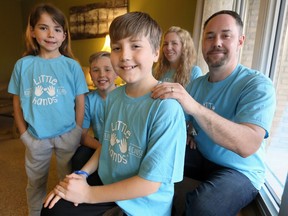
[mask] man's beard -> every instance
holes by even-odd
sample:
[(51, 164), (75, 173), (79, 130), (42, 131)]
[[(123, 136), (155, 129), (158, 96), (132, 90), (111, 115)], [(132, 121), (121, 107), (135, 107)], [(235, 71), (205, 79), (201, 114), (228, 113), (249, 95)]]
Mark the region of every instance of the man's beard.
[(215, 60), (212, 59), (208, 56), (207, 55), (206, 61), (208, 66), (214, 68), (220, 67), (224, 65), (227, 59), (226, 56), (223, 56), (222, 58)]
[[(205, 59), (208, 66), (214, 68), (220, 67), (224, 65), (226, 63), (227, 57), (227, 53), (225, 49), (223, 48), (215, 48), (213, 49), (208, 52), (207, 53), (206, 59)], [(220, 58), (214, 59), (213, 57), (213, 53), (216, 53), (214, 52), (219, 52), (223, 54), (224, 55)], [(209, 55), (212, 54), (212, 57)]]

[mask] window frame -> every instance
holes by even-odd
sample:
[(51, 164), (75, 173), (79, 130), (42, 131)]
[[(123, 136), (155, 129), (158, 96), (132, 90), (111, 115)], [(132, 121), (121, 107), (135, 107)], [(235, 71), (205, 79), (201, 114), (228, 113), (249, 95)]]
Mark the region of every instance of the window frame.
[[(275, 84), (275, 72), (277, 68), (278, 60), (280, 53), (280, 47), (281, 39), (283, 35), (283, 28), (285, 20), (285, 16), (287, 8), (287, 0), (275, 0), (277, 1), (269, 0), (261, 0), (256, 36), (258, 40), (255, 44), (252, 66), (255, 68), (259, 68), (259, 70), (264, 72), (265, 75), (269, 76)], [(270, 188), (272, 188), (267, 181), (257, 195), (256, 202), (258, 207), (261, 215), (266, 215), (277, 216), (281, 211), (281, 215), (288, 215), (287, 206), (285, 210), (285, 208), (288, 204), (287, 196), (288, 196), (288, 185), (287, 178), (285, 183), (282, 197), (281, 206), (277, 201)]]

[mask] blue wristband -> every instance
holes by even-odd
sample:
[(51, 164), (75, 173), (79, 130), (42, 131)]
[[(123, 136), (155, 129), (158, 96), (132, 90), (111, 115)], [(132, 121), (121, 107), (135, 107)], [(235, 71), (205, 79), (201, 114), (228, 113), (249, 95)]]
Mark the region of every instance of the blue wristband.
[(89, 175), (86, 171), (80, 170), (76, 170), (78, 171), (74, 171), (75, 174), (82, 175), (86, 176), (87, 179), (89, 177)]

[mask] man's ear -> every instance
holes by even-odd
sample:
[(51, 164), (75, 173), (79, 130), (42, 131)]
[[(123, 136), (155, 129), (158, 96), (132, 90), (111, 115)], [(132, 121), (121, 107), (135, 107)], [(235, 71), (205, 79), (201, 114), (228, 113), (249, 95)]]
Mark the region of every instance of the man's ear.
[(244, 43), (245, 39), (245, 35), (241, 35), (239, 38), (239, 46), (242, 47)]

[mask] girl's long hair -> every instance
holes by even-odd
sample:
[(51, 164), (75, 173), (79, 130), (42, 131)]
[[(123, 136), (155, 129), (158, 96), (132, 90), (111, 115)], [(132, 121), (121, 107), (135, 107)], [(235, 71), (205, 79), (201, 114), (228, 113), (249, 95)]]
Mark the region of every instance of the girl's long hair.
[(60, 25), (63, 29), (64, 33), (66, 37), (61, 46), (59, 49), (60, 53), (65, 56), (71, 58), (75, 59), (71, 49), (71, 41), (68, 23), (66, 18), (62, 11), (57, 8), (51, 4), (47, 3), (42, 3), (37, 5), (32, 9), (28, 19), (28, 22), (25, 35), (26, 49), (26, 50), (23, 55), (23, 56), (32, 55), (38, 55), (40, 50), (39, 44), (37, 43), (36, 39), (32, 37), (31, 32), (34, 29), (42, 14), (45, 13), (49, 14), (54, 22)]
[[(193, 40), (189, 32), (188, 31), (177, 26), (171, 26), (164, 34), (164, 38), (168, 33), (172, 33), (172, 32), (176, 33), (179, 37), (182, 44), (182, 53), (180, 59), (179, 65), (173, 78), (175, 82), (179, 83), (183, 86), (186, 87), (186, 86), (190, 81), (191, 74), (191, 70), (196, 60), (197, 55), (195, 49)], [(154, 73), (155, 78), (159, 80), (163, 77), (163, 76), (170, 68), (170, 64), (163, 52), (163, 44), (162, 42), (161, 50), (159, 58), (159, 60), (155, 66)]]

